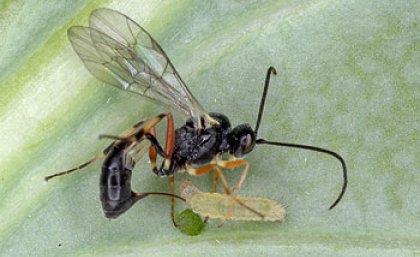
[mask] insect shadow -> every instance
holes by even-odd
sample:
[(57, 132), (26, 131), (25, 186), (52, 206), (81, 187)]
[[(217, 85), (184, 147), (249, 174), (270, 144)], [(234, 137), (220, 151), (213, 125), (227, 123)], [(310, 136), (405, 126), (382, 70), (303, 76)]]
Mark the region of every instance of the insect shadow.
[[(249, 169), (249, 162), (242, 157), (253, 150), (256, 145), (270, 145), (296, 148), (324, 153), (333, 156), (341, 162), (343, 173), (343, 185), (340, 193), (329, 209), (333, 209), (340, 201), (347, 189), (347, 169), (344, 159), (338, 154), (330, 150), (313, 146), (265, 140), (257, 137), (267, 95), (271, 75), (277, 72), (272, 66), (267, 71), (263, 93), (260, 103), (256, 125), (254, 129), (247, 123), (232, 128), (229, 119), (221, 113), (208, 113), (193, 96), (164, 51), (148, 32), (126, 15), (110, 9), (97, 9), (91, 13), (88, 27), (75, 26), (68, 29), (68, 36), (73, 48), (89, 71), (99, 80), (128, 92), (134, 93), (185, 115), (187, 119), (185, 125), (175, 129), (172, 113), (165, 113), (139, 122), (120, 136), (102, 135), (101, 138), (109, 138), (115, 141), (95, 158), (75, 168), (45, 177), (46, 180), (79, 170), (96, 161), (105, 157), (100, 182), (102, 206), (107, 217), (116, 217), (130, 208), (138, 200), (150, 194), (167, 195), (171, 197), (171, 217), (174, 224), (174, 199), (182, 197), (174, 195), (174, 173), (185, 171), (194, 176), (202, 175), (214, 170), (214, 189), (216, 193), (219, 177), (222, 182), (225, 194), (230, 196), (231, 204), (242, 203), (238, 197), (239, 191), (247, 176)], [(153, 192), (145, 193), (135, 193), (131, 191), (131, 171), (136, 163), (148, 150), (152, 170), (158, 176), (168, 176), (170, 183), (170, 193)], [(240, 167), (244, 169), (232, 190), (228, 185), (222, 169), (234, 169)], [(167, 121), (166, 138), (163, 148), (156, 138), (156, 125), (164, 119)], [(157, 165), (157, 156), (163, 158), (161, 165)], [(248, 208), (260, 216), (259, 211)]]

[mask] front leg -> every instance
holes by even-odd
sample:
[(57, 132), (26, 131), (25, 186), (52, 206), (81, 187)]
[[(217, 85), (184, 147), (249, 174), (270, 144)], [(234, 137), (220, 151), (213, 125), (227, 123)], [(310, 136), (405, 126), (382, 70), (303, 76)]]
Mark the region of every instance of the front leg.
[[(220, 177), (224, 187), (225, 193), (227, 195), (232, 199), (230, 206), (226, 214), (225, 219), (220, 225), (221, 226), (233, 215), (234, 205), (236, 203), (254, 213), (264, 219), (264, 215), (252, 208), (248, 206), (236, 197), (239, 190), (235, 190), (238, 186), (239, 188), (245, 179), (248, 168), (246, 166), (246, 169), (241, 176), (240, 179), (235, 187), (234, 194), (231, 194), (230, 187), (224, 175), (219, 166), (227, 168), (232, 168), (245, 164), (241, 164), (238, 162), (230, 161), (226, 161), (226, 162), (217, 159), (216, 163), (212, 163), (198, 168), (187, 167), (187, 171), (190, 175), (195, 176), (199, 176), (214, 170), (216, 171), (217, 176), (215, 176), (215, 179)], [(242, 160), (237, 160), (240, 161)]]
[[(246, 178), (248, 174), (249, 168), (249, 161), (242, 159), (231, 159), (226, 161), (222, 160), (218, 157), (216, 157), (212, 164), (207, 165), (196, 169), (190, 168), (186, 171), (191, 175), (195, 176), (204, 174), (212, 170), (216, 170), (216, 167), (221, 167), (227, 169), (234, 169), (241, 166), (244, 166), (244, 170), (243, 170), (239, 179), (233, 190), (233, 195), (238, 195), (240, 189)], [(222, 172), (220, 171), (215, 173), (215, 179), (216, 181), (220, 175), (225, 188), (226, 192), (227, 183), (223, 182), (224, 178), (226, 182), (226, 180)], [(217, 192), (217, 185), (214, 186), (214, 191)], [(230, 191), (230, 188), (227, 189)]]
[(240, 189), (246, 178), (248, 174), (249, 167), (249, 163), (247, 160), (241, 159), (235, 159), (233, 160), (224, 161), (220, 160), (217, 161), (217, 165), (221, 166), (221, 167), (229, 169), (233, 169), (241, 166), (245, 166), (244, 167), (243, 171), (237, 183), (234, 188), (233, 193), (234, 196), (238, 195)]

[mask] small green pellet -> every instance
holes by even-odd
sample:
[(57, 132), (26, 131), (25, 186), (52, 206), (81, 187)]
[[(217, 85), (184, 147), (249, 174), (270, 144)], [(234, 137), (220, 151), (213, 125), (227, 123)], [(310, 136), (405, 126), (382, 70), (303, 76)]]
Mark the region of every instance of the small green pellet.
[(185, 210), (180, 213), (180, 214), (176, 216), (175, 220), (178, 226), (178, 229), (183, 233), (190, 236), (194, 236), (199, 235), (204, 228), (205, 227), (205, 223), (204, 223), (199, 215), (195, 213), (190, 209), (185, 209)]

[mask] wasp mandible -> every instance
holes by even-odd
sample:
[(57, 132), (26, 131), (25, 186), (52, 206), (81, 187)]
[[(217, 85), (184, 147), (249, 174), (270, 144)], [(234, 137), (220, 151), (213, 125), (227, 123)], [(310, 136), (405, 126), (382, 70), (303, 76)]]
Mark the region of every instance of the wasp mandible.
[[(109, 138), (115, 140), (102, 154), (75, 168), (46, 177), (46, 180), (82, 169), (97, 160), (106, 157), (103, 168), (101, 183), (103, 203), (112, 191), (104, 185), (110, 181), (110, 176), (122, 177), (125, 169), (131, 170), (144, 153), (148, 150), (152, 169), (157, 176), (170, 176), (171, 217), (174, 222), (174, 180), (174, 174), (181, 171), (186, 171), (191, 175), (202, 175), (215, 170), (214, 188), (215, 192), (220, 177), (226, 194), (231, 195), (234, 200), (247, 176), (249, 169), (249, 162), (242, 157), (253, 150), (257, 144), (291, 147), (320, 152), (333, 156), (341, 162), (343, 173), (343, 184), (340, 194), (330, 207), (334, 208), (342, 198), (347, 186), (347, 168), (344, 160), (338, 153), (322, 148), (313, 146), (271, 141), (257, 137), (262, 117), (271, 75), (277, 72), (272, 66), (267, 72), (256, 124), (254, 129), (247, 123), (232, 128), (229, 119), (221, 113), (208, 113), (194, 97), (164, 51), (148, 32), (130, 18), (114, 10), (101, 8), (93, 11), (90, 16), (88, 27), (74, 26), (68, 30), (68, 36), (73, 48), (89, 71), (99, 80), (123, 90), (137, 94), (185, 115), (187, 119), (185, 125), (175, 129), (172, 113), (166, 113), (139, 122), (120, 136), (102, 135), (101, 138)], [(232, 191), (221, 169), (233, 169), (240, 167), (244, 168)], [(165, 118), (167, 122), (166, 141), (163, 148), (156, 138), (156, 125)], [(163, 157), (162, 165), (157, 165), (157, 156)], [(119, 209), (121, 213), (131, 207), (132, 204)], [(122, 180), (131, 182), (131, 176)]]

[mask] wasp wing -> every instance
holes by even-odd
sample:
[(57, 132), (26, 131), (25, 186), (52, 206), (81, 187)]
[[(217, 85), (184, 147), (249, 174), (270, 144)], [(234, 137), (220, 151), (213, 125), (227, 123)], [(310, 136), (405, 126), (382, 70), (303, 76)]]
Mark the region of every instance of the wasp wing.
[(123, 162), (125, 166), (125, 167), (129, 167), (130, 169), (134, 169), (135, 164), (142, 159), (144, 155), (149, 149), (150, 145), (151, 145), (149, 141), (144, 138), (134, 143), (126, 149), (126, 153), (123, 157)]
[(163, 50), (147, 31), (127, 16), (111, 9), (97, 9), (91, 13), (89, 27), (73, 26), (68, 31), (68, 37), (75, 51), (83, 61), (87, 69), (98, 79), (106, 83), (127, 91), (141, 95), (154, 101), (178, 110), (192, 118), (196, 127), (201, 127), (201, 120), (203, 116), (207, 124), (211, 123), (211, 119), (186, 86), (184, 82)]

